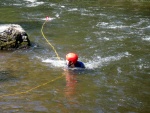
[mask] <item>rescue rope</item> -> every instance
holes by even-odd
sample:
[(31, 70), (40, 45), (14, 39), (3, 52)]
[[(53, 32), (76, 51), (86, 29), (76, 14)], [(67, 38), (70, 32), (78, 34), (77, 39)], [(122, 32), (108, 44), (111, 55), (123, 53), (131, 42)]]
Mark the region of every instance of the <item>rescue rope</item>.
[[(9, 96), (13, 96), (17, 95), (26, 94), (38, 88), (46, 85), (57, 80), (62, 78), (64, 75), (62, 75), (52, 80), (46, 82), (42, 84), (29, 89), (29, 90), (24, 91), (20, 92), (18, 92), (10, 94), (1, 95), (0, 98), (3, 97)], [(42, 35), (49, 45), (51, 46), (55, 53), (58, 59), (59, 61), (60, 59), (60, 58), (56, 50), (52, 44), (48, 41), (43, 32), (44, 25), (46, 24), (47, 20), (43, 23), (41, 30)]]
[(60, 58), (55, 48), (48, 40), (45, 36), (43, 32), (44, 25), (45, 25), (48, 20), (46, 20), (43, 24), (41, 30), (42, 35), (43, 37), (52, 48), (54, 51), (58, 59), (59, 61), (60, 59)]

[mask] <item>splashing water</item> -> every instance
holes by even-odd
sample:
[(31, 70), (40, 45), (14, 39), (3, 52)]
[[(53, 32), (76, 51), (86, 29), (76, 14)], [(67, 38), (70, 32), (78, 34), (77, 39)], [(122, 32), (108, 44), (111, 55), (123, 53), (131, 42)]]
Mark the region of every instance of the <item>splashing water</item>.
[[(123, 52), (125, 53), (121, 53), (117, 55), (113, 56), (111, 56), (103, 58), (99, 56), (95, 57), (92, 58), (95, 60), (90, 60), (87, 62), (83, 62), (85, 65), (86, 69), (95, 69), (100, 68), (106, 65), (107, 64), (108, 64), (114, 61), (119, 61), (121, 58), (126, 57), (130, 57), (128, 56), (132, 55), (127, 52)], [(59, 60), (55, 57), (56, 58), (52, 57), (54, 58), (45, 58), (45, 59), (41, 57), (36, 56), (36, 58), (40, 59), (41, 61), (42, 62), (48, 64), (50, 65), (48, 66), (55, 67), (59, 67), (63, 68), (67, 66), (66, 63), (66, 61), (64, 60)], [(84, 58), (83, 60), (85, 60)]]
[(66, 62), (64, 60), (60, 60), (56, 59), (58, 60), (51, 58), (53, 59), (42, 59), (42, 62), (49, 64), (52, 66), (57, 67), (65, 67), (66, 66)]

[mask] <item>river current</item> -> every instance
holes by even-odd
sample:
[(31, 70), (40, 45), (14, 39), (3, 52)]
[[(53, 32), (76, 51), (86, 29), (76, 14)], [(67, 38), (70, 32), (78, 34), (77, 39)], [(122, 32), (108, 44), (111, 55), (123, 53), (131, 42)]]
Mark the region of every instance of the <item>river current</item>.
[[(0, 111), (3, 113), (38, 113), (36, 112), (47, 113), (146, 113), (150, 112), (150, 77), (149, 79), (150, 71), (150, 2), (130, 2), (125, 0), (112, 2), (111, 0), (97, 0), (93, 1), (89, 0), (37, 0), (1, 0), (0, 5), (0, 30), (4, 29), (9, 24), (19, 24), (25, 29), (28, 34), (31, 41), (32, 45), (29, 49), (10, 51), (0, 51)], [(80, 61), (84, 62), (86, 69), (77, 69), (67, 70), (66, 67), (65, 55), (70, 52), (78, 53)], [(44, 26), (43, 31), (45, 36), (54, 47), (62, 60), (58, 60), (56, 54), (43, 37), (41, 31), (42, 25), (45, 21), (47, 16), (49, 17), (47, 22)]]

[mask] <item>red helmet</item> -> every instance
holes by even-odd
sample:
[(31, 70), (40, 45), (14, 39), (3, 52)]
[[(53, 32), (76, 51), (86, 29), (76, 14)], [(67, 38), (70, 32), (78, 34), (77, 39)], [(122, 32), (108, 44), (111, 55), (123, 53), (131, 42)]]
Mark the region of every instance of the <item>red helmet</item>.
[(66, 60), (71, 61), (74, 63), (76, 63), (78, 59), (78, 55), (74, 53), (68, 53), (66, 56)]

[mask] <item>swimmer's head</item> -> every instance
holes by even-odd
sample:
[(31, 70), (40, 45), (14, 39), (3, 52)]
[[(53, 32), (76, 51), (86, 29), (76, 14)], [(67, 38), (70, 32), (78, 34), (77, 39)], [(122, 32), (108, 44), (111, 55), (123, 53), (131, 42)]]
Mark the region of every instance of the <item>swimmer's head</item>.
[(74, 53), (68, 53), (66, 56), (66, 60), (70, 62), (73, 62), (75, 64), (76, 63), (78, 59), (78, 55)]

